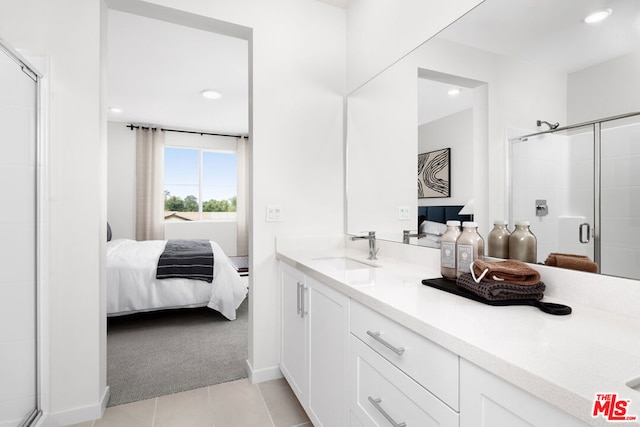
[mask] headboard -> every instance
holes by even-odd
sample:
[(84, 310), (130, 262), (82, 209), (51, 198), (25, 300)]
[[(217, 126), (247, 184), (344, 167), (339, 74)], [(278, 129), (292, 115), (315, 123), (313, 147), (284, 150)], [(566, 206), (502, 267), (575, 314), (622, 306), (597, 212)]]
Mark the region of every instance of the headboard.
[(420, 228), (420, 224), (426, 220), (445, 224), (447, 220), (470, 221), (472, 220), (471, 215), (459, 215), (458, 212), (464, 207), (456, 205), (454, 206), (418, 206), (418, 231)]

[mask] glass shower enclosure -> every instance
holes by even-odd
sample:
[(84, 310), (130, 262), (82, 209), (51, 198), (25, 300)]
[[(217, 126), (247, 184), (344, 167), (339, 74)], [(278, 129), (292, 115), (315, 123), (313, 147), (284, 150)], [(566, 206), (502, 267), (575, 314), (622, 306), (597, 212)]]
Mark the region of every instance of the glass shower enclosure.
[(39, 74), (14, 50), (0, 39), (0, 195), (2, 202), (0, 213), (0, 303), (0, 427), (28, 426), (34, 423), (39, 416), (38, 361), (38, 226), (38, 119)]
[(509, 222), (516, 220), (528, 220), (538, 239), (538, 262), (543, 263), (550, 252), (585, 255), (597, 263), (601, 274), (640, 279), (640, 166), (640, 112), (636, 112), (517, 137), (509, 139)]

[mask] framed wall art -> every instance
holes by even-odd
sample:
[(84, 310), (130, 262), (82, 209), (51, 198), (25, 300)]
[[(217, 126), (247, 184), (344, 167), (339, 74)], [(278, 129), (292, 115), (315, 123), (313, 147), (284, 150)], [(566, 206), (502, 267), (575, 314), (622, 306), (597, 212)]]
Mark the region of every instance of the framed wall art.
[(417, 179), (418, 189), (418, 198), (437, 198), (450, 197), (450, 148), (446, 148), (439, 150), (418, 154), (418, 175)]

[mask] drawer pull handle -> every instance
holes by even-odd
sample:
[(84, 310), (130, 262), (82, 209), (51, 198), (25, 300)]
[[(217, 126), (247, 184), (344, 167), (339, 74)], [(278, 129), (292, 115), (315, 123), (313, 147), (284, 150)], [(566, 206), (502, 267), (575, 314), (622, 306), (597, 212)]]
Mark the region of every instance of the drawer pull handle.
[(380, 332), (373, 332), (369, 330), (367, 330), (367, 334), (377, 341), (385, 346), (398, 355), (402, 355), (404, 353), (405, 349), (404, 347), (396, 347), (386, 341), (380, 337)]
[(406, 427), (406, 423), (404, 422), (398, 423), (382, 408), (380, 404), (383, 400), (380, 398), (375, 398), (375, 399), (370, 396), (368, 398), (369, 401), (394, 427)]

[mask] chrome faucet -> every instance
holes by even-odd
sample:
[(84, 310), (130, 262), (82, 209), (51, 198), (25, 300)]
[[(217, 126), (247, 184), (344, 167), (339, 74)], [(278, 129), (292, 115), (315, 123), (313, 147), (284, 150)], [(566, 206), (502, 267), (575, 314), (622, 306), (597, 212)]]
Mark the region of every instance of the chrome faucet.
[(376, 242), (375, 231), (371, 231), (365, 236), (355, 236), (351, 237), (352, 242), (353, 241), (362, 239), (370, 241), (369, 242), (369, 254), (368, 259), (371, 260), (377, 260), (376, 255), (378, 251), (378, 249), (376, 249)]
[(422, 233), (410, 234), (410, 230), (403, 230), (403, 243), (405, 244), (409, 244), (410, 242), (410, 238), (415, 237), (421, 238), (426, 236), (426, 233)]

